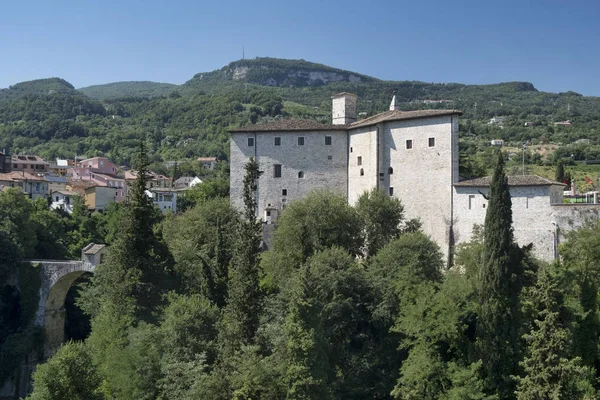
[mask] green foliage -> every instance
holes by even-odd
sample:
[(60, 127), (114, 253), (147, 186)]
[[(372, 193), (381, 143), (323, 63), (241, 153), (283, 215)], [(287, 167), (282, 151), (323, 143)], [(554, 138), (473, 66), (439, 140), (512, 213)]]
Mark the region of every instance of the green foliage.
[(225, 198), (229, 196), (229, 182), (227, 179), (219, 178), (215, 178), (203, 182), (190, 188), (178, 196), (178, 208), (180, 211), (184, 211), (211, 199), (221, 198)]
[(498, 154), (489, 194), (489, 202), (486, 214), (482, 258), (479, 280), (480, 309), (478, 323), (478, 342), (484, 368), (491, 386), (503, 398), (510, 397), (514, 389), (511, 376), (516, 376), (520, 349), (519, 344), (520, 331), (519, 299), (524, 273), (521, 263), (519, 248), (514, 243), (511, 202), (507, 179), (504, 173), (504, 161), (500, 152)]
[(561, 162), (560, 161), (557, 165), (555, 175), (555, 181), (559, 182), (563, 182), (564, 179), (565, 181), (565, 175), (564, 164)]
[(363, 232), (365, 245), (364, 254), (365, 258), (376, 254), (378, 250), (401, 233), (401, 224), (403, 221), (404, 210), (398, 198), (388, 196), (382, 191), (375, 188), (372, 191), (363, 193), (359, 198), (356, 205), (356, 209), (363, 221), (364, 225)]
[(159, 212), (155, 209), (151, 199), (145, 194), (146, 186), (146, 171), (147, 161), (143, 145), (141, 145), (136, 168), (138, 172), (136, 180), (132, 186), (125, 206), (121, 214), (120, 228), (116, 239), (107, 252), (106, 261), (96, 268), (90, 293), (82, 296), (84, 309), (93, 314), (97, 308), (93, 303), (102, 302), (113, 312), (119, 315), (132, 317), (136, 320), (152, 321), (156, 320), (157, 308), (164, 304), (166, 294), (175, 284), (172, 257), (160, 234), (154, 232), (154, 224), (159, 220)]
[(252, 157), (245, 166), (245, 171), (243, 194), (244, 208), (243, 213), (244, 217), (239, 222), (236, 232), (229, 276), (227, 304), (223, 311), (223, 319), (221, 329), (221, 341), (225, 360), (244, 345), (253, 344), (255, 335), (258, 328), (262, 305), (262, 294), (259, 285), (259, 260), (261, 235), (260, 237), (261, 227), (256, 214), (256, 194), (258, 179), (261, 173), (257, 162)]
[(316, 252), (334, 246), (338, 246), (343, 248), (351, 254), (359, 255), (362, 243), (361, 220), (356, 210), (348, 205), (345, 199), (326, 191), (314, 191), (304, 198), (291, 203), (284, 211), (279, 219), (273, 238), (272, 250), (265, 254), (263, 268), (276, 284), (283, 283), (309, 257)]
[(317, 295), (314, 291), (309, 267), (305, 267), (300, 273), (291, 299), (289, 312), (286, 321), (286, 328), (287, 346), (290, 358), (286, 376), (287, 386), (288, 386), (286, 399), (332, 399), (333, 397), (328, 387), (328, 372), (329, 368), (326, 357), (328, 353), (327, 344), (324, 336), (322, 322), (319, 314), (322, 309), (322, 305), (318, 303)]
[(239, 223), (237, 214), (230, 208), (229, 200), (222, 198), (214, 198), (200, 203), (193, 209), (165, 221), (163, 231), (168, 245), (175, 259), (175, 271), (180, 277), (183, 292), (201, 294), (219, 307), (224, 307), (227, 297), (227, 286), (229, 266), (234, 245), (235, 230)]
[(515, 378), (517, 382), (516, 398), (520, 400), (560, 398), (594, 398), (592, 370), (582, 366), (580, 358), (570, 356), (572, 336), (568, 326), (568, 315), (565, 311), (564, 298), (555, 272), (548, 267), (540, 269), (537, 284), (532, 292), (531, 299), (536, 314), (532, 329), (524, 338), (527, 343), (527, 355), (521, 363), (525, 376)]
[(577, 296), (582, 312), (580, 316), (575, 334), (575, 354), (582, 358), (584, 366), (596, 367), (599, 361), (598, 342), (600, 335), (600, 317), (598, 311), (598, 291), (600, 287), (599, 275), (600, 255), (598, 251), (600, 244), (600, 223), (596, 221), (590, 221), (580, 229), (566, 234), (568, 241), (560, 246), (560, 253), (563, 258), (565, 267), (574, 275), (574, 281), (577, 286)]
[(119, 82), (89, 86), (77, 90), (93, 99), (103, 101), (111, 99), (130, 97), (147, 98), (166, 96), (178, 86), (173, 84), (144, 81), (131, 81), (129, 82)]
[(35, 400), (61, 400), (65, 399), (82, 400), (101, 400), (105, 398), (100, 391), (101, 378), (97, 373), (88, 350), (83, 342), (69, 342), (62, 346), (49, 361), (39, 366), (33, 375), (33, 383), (34, 389), (31, 395), (26, 399)]

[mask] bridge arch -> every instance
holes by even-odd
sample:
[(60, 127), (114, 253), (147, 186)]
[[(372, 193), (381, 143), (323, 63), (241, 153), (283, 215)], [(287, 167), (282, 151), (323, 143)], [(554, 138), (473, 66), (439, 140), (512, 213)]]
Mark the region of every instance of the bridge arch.
[(65, 319), (66, 315), (65, 300), (68, 292), (76, 280), (84, 275), (93, 273), (97, 265), (101, 263), (105, 245), (91, 244), (83, 248), (81, 260), (60, 261), (56, 260), (31, 260), (30, 262), (41, 265), (42, 283), (40, 290), (40, 296), (36, 318), (36, 325), (44, 327), (45, 335), (45, 348), (47, 356), (51, 354), (65, 341)]

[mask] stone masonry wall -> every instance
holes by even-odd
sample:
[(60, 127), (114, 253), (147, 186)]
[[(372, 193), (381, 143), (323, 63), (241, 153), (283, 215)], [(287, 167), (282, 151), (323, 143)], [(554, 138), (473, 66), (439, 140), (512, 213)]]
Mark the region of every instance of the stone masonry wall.
[[(382, 132), (383, 142), (383, 158), (381, 163), (383, 176), (380, 177), (380, 187), (388, 194), (393, 187), (393, 195), (399, 198), (404, 206), (406, 219), (419, 218), (423, 225), (423, 229), (440, 247), (445, 256), (448, 251), (448, 235), (452, 214), (452, 183), (456, 173), (452, 150), (458, 142), (458, 131), (454, 123), (457, 117), (445, 116), (441, 117), (386, 123)], [(412, 140), (412, 149), (407, 148), (407, 140)], [(433, 147), (429, 142), (430, 137), (434, 139)], [(393, 168), (393, 173), (389, 174), (389, 167)]]
[[(232, 171), (242, 171), (242, 174), (231, 174), (230, 185), (232, 204), (240, 210), (243, 206), (242, 200), (244, 167), (251, 155), (256, 158), (263, 173), (259, 179), (258, 188), (258, 215), (263, 217), (265, 208), (270, 206), (280, 210), (294, 200), (302, 198), (312, 191), (318, 189), (327, 189), (346, 197), (347, 183), (347, 133), (343, 131), (299, 131), (295, 132), (262, 132), (254, 134), (232, 133), (230, 158)], [(276, 163), (281, 165), (281, 177), (275, 178), (274, 171)], [(255, 146), (247, 147), (247, 137), (255, 137)], [(330, 136), (332, 140), (331, 145), (325, 145), (325, 136)], [(281, 146), (275, 146), (275, 137), (281, 138)], [(298, 145), (298, 137), (304, 137), (304, 145)], [(303, 177), (299, 177), (299, 172), (303, 172)], [(284, 190), (288, 191), (286, 195), (282, 194)]]
[[(561, 239), (561, 234), (580, 227), (586, 219), (600, 217), (600, 205), (573, 205), (551, 204), (551, 200), (557, 200), (556, 194), (561, 188), (557, 186), (525, 186), (521, 187), (510, 187), (513, 215), (513, 227), (516, 241), (520, 245), (534, 244), (533, 250), (535, 255), (542, 260), (550, 262), (554, 259), (557, 251), (557, 246)], [(458, 244), (470, 241), (472, 237), (473, 224), (484, 225), (487, 202), (478, 191), (487, 194), (490, 188), (455, 187), (455, 219), (454, 226), (456, 243)]]
[[(349, 135), (349, 146), (348, 150), (349, 158), (347, 167), (348, 171), (348, 201), (352, 206), (364, 192), (368, 191), (377, 186), (378, 173), (377, 158), (378, 149), (377, 144), (377, 131), (376, 127), (370, 127), (352, 130)], [(361, 176), (361, 169), (363, 173)]]

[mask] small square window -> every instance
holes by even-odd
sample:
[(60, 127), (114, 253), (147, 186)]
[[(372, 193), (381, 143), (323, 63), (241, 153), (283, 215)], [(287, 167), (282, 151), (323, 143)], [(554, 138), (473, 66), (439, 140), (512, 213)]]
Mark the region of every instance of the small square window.
[(406, 140), (406, 149), (412, 149), (412, 140)]
[(359, 156), (357, 158), (357, 165), (360, 166), (362, 165), (362, 158), (363, 157)]
[(275, 137), (274, 140), (274, 146), (281, 146), (281, 137)]
[(429, 137), (428, 142), (429, 147), (434, 147), (435, 145), (435, 138), (430, 138)]
[(248, 139), (247, 137), (247, 146), (250, 147), (254, 147), (254, 139), (253, 137), (249, 137)]
[(332, 160), (332, 156), (330, 154), (328, 157), (328, 160)]
[(330, 136), (325, 136), (325, 145), (331, 145), (332, 143), (332, 137)]
[(282, 189), (282, 196), (287, 196), (287, 189)]
[(394, 188), (392, 187), (390, 187), (389, 190), (389, 195), (392, 196), (393, 196), (394, 192)]
[(274, 178), (280, 178), (282, 174), (282, 165), (280, 164), (274, 164)]
[(297, 142), (299, 146), (303, 146), (305, 142), (305, 138), (303, 137), (298, 137), (298, 138)]

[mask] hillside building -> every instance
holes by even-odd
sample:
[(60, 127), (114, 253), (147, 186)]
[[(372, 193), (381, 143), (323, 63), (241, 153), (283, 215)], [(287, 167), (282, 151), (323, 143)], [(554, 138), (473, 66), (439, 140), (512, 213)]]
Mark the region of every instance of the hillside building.
[[(258, 214), (265, 223), (275, 223), (281, 210), (292, 201), (302, 198), (315, 189), (328, 189), (346, 198), (349, 204), (355, 204), (361, 194), (375, 188), (400, 199), (404, 206), (406, 219), (419, 218), (425, 232), (438, 244), (446, 256), (450, 255), (457, 244), (470, 241), (474, 224), (484, 224), (486, 201), (484, 195), (489, 188), (489, 177), (464, 182), (459, 178), (458, 120), (462, 112), (455, 110), (435, 110), (401, 111), (395, 95), (388, 111), (360, 120), (356, 119), (357, 96), (347, 93), (341, 93), (332, 97), (332, 125), (306, 120), (277, 120), (269, 124), (249, 126), (231, 130), (230, 153), (231, 164), (230, 193), (232, 204), (242, 209), (244, 166), (251, 157), (256, 158), (263, 173), (259, 179), (257, 194)], [(581, 205), (576, 208), (562, 204), (563, 184), (535, 176), (508, 178), (513, 198), (513, 217), (516, 240), (522, 245), (534, 243), (534, 251), (541, 259), (550, 260), (556, 256), (560, 234), (581, 225), (586, 218), (597, 218), (600, 211), (600, 205)]]
[(33, 155), (11, 155), (11, 171), (20, 171), (29, 173), (34, 174), (45, 174), (49, 172), (49, 163), (45, 161), (40, 157)]

